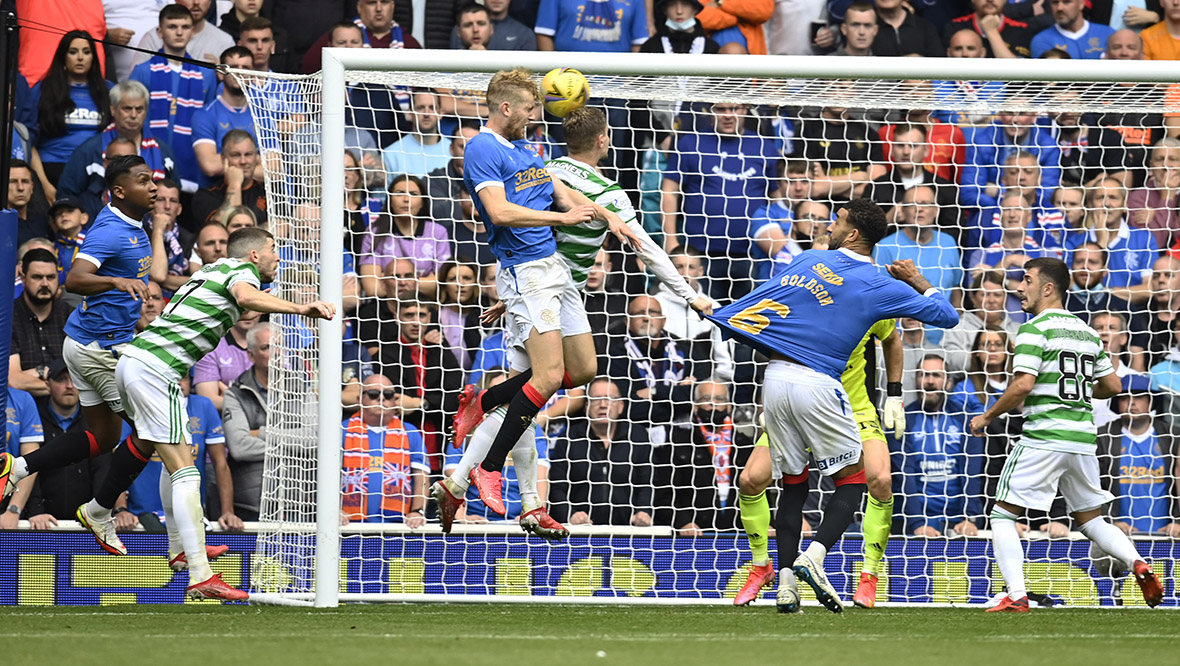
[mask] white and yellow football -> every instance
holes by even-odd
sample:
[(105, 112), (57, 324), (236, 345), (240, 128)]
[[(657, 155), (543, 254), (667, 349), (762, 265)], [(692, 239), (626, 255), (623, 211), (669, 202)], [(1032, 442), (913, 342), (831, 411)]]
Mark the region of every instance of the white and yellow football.
[(552, 70), (545, 75), (541, 85), (544, 98), (544, 106), (552, 114), (559, 117), (564, 117), (571, 111), (584, 106), (589, 96), (589, 85), (585, 76), (577, 70), (570, 68), (558, 68)]

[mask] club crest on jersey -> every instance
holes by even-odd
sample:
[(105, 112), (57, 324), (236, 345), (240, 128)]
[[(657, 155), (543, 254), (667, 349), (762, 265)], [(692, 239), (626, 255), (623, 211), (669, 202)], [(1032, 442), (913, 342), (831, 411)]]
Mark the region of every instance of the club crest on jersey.
[(133, 247), (137, 246), (138, 244), (138, 237), (134, 236), (130, 236), (129, 239), (129, 244)]

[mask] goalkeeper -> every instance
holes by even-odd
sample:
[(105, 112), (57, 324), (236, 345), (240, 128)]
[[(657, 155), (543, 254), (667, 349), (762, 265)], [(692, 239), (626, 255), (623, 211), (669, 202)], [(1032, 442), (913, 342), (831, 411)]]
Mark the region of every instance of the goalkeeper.
[[(904, 434), (905, 418), (901, 387), (904, 357), (902, 342), (893, 319), (885, 319), (873, 325), (854, 350), (841, 377), (860, 434), (869, 498), (862, 523), (864, 561), (860, 579), (853, 601), (860, 608), (873, 608), (878, 578), (885, 546), (891, 529), (893, 504), (889, 451), (869, 394), (868, 354), (875, 356), (875, 345), (868, 345), (872, 338), (880, 340), (884, 351), (888, 391), (884, 414), (885, 427), (899, 438)], [(768, 531), (770, 523), (770, 510), (765, 491), (772, 475), (768, 435), (764, 432), (758, 440), (739, 481), (739, 507), (752, 554), (752, 565), (746, 581), (734, 599), (734, 605), (745, 605), (756, 599), (761, 589), (773, 583), (776, 572), (768, 557)], [(827, 249), (827, 237), (816, 238), (814, 249)]]
[[(639, 239), (638, 254), (660, 281), (699, 312), (711, 313), (713, 303), (690, 287), (661, 248), (649, 237), (637, 220), (632, 204), (618, 183), (602, 175), (596, 166), (607, 156), (610, 145), (606, 116), (600, 109), (583, 107), (570, 112), (562, 123), (570, 155), (548, 162), (545, 169), (566, 185), (619, 217)], [(488, 452), (504, 419), (506, 409), (502, 405), (491, 411), (475, 430), (459, 465), (448, 478), (431, 486), (431, 494), (438, 501), (443, 529), (447, 532), (469, 486), (469, 474)], [(521, 528), (548, 540), (557, 540), (568, 536), (568, 531), (549, 516), (536, 490), (536, 462), (535, 429), (527, 428), (512, 449), (513, 460), (520, 485), (523, 505)], [(558, 256), (568, 270), (577, 291), (584, 291), (589, 272), (610, 231), (605, 221), (591, 220), (577, 225), (555, 228)], [(511, 375), (519, 375), (531, 367), (524, 345), (519, 318), (508, 313), (505, 323), (505, 344)], [(493, 321), (505, 311), (502, 304), (484, 315), (485, 322)]]

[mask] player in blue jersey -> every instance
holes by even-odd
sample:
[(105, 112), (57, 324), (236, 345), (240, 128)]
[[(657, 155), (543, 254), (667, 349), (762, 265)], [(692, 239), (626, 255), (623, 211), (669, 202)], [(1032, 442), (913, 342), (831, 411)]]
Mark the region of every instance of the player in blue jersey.
[[(115, 367), (120, 351), (133, 339), (143, 300), (148, 298), (147, 282), (153, 257), (151, 243), (141, 220), (153, 208), (157, 189), (150, 166), (138, 155), (113, 157), (106, 167), (104, 179), (111, 201), (97, 216), (77, 254), (66, 280), (66, 288), (84, 299), (67, 320), (62, 354), (75, 384), (89, 430), (64, 434), (32, 454), (15, 459), (0, 453), (0, 491), (7, 495), (17, 482), (35, 472), (64, 467), (114, 449), (120, 441), (123, 407), (115, 382)], [(149, 458), (130, 443), (115, 449), (106, 479), (93, 505), (105, 509), (105, 515), (95, 515), (83, 506), (78, 509), (78, 520), (88, 527), (105, 550), (119, 555), (127, 552), (116, 534), (110, 512), (119, 494), (131, 484)]]
[[(485, 460), (469, 474), (485, 506), (504, 516), (500, 476), (507, 455), (547, 401), (560, 388), (578, 387), (591, 379), (598, 369), (594, 345), (583, 301), (567, 266), (558, 255), (553, 228), (600, 220), (622, 242), (640, 246), (640, 240), (617, 215), (551, 176), (525, 136), (525, 127), (540, 108), (541, 92), (526, 69), (497, 72), (488, 85), (487, 100), (490, 111), (487, 123), (467, 144), (464, 157), (464, 179), (474, 204), (488, 228), (488, 242), (499, 263), (496, 286), (510, 318), (517, 323), (516, 336), (524, 341), (532, 369), (477, 394), (472, 386), (465, 387), (453, 427), (453, 440), (460, 443), (485, 414), (501, 404), (508, 404), (507, 413)], [(448, 492), (442, 508), (457, 507), (461, 500)]]
[[(842, 612), (843, 605), (823, 570), (823, 559), (851, 522), (867, 488), (861, 440), (847, 394), (840, 381), (851, 354), (873, 324), (884, 319), (910, 317), (932, 325), (949, 328), (959, 321), (954, 307), (907, 260), (894, 262), (888, 269), (894, 280), (882, 273), (870, 260), (875, 245), (885, 236), (887, 225), (882, 209), (867, 199), (856, 199), (840, 212), (830, 231), (832, 250), (803, 252), (782, 272), (738, 301), (709, 316), (726, 334), (772, 357), (763, 386), (763, 407), (770, 448), (772, 477), (784, 479), (776, 519), (779, 567), (778, 607), (783, 613), (800, 610), (796, 576), (814, 588), (818, 600), (832, 612)], [(820, 473), (833, 478), (836, 488), (810, 546), (797, 557), (808, 478), (808, 459), (812, 456)]]

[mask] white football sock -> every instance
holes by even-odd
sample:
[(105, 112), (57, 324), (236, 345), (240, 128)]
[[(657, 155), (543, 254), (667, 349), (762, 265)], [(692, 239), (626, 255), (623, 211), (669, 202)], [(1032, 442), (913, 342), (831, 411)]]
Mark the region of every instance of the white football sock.
[(161, 470), (159, 477), (159, 493), (162, 506), (165, 516), (165, 520), (169, 541), (169, 556), (170, 560), (184, 551), (179, 526), (173, 507), (173, 487), (170, 475), (165, 470)]
[(1016, 600), (1027, 596), (1026, 583), (1023, 570), (1024, 553), (1016, 525), (1017, 516), (999, 507), (994, 507), (991, 516), (993, 551), (998, 565), (1005, 582), (1009, 598)]
[(187, 466), (171, 475), (172, 497), (177, 525), (189, 566), (190, 578), (190, 585), (206, 581), (213, 575), (206, 556), (203, 517), (200, 495), (200, 474), (195, 466)]
[(1102, 517), (1097, 517), (1080, 526), (1080, 531), (1108, 555), (1121, 562), (1127, 570), (1131, 570), (1134, 562), (1143, 559), (1138, 553), (1133, 542), (1120, 530)]
[(804, 552), (816, 565), (822, 567), (827, 553), (827, 549), (824, 545), (813, 539)]
[(112, 515), (111, 510), (101, 505), (96, 499), (91, 499), (86, 505), (85, 511), (90, 519), (94, 521), (102, 521), (110, 519)]
[(471, 435), (462, 456), (460, 463), (447, 480), (450, 492), (458, 497), (462, 497), (466, 492), (470, 483), (468, 477), (471, 470), (482, 462), (488, 453), (502, 424), (507, 411), (507, 405), (501, 405), (490, 412)]
[(536, 427), (529, 427), (521, 435), (511, 452), (512, 459), (519, 490), (522, 500), (522, 514), (543, 507), (537, 490), (538, 474), (537, 470), (538, 456), (536, 441)]

